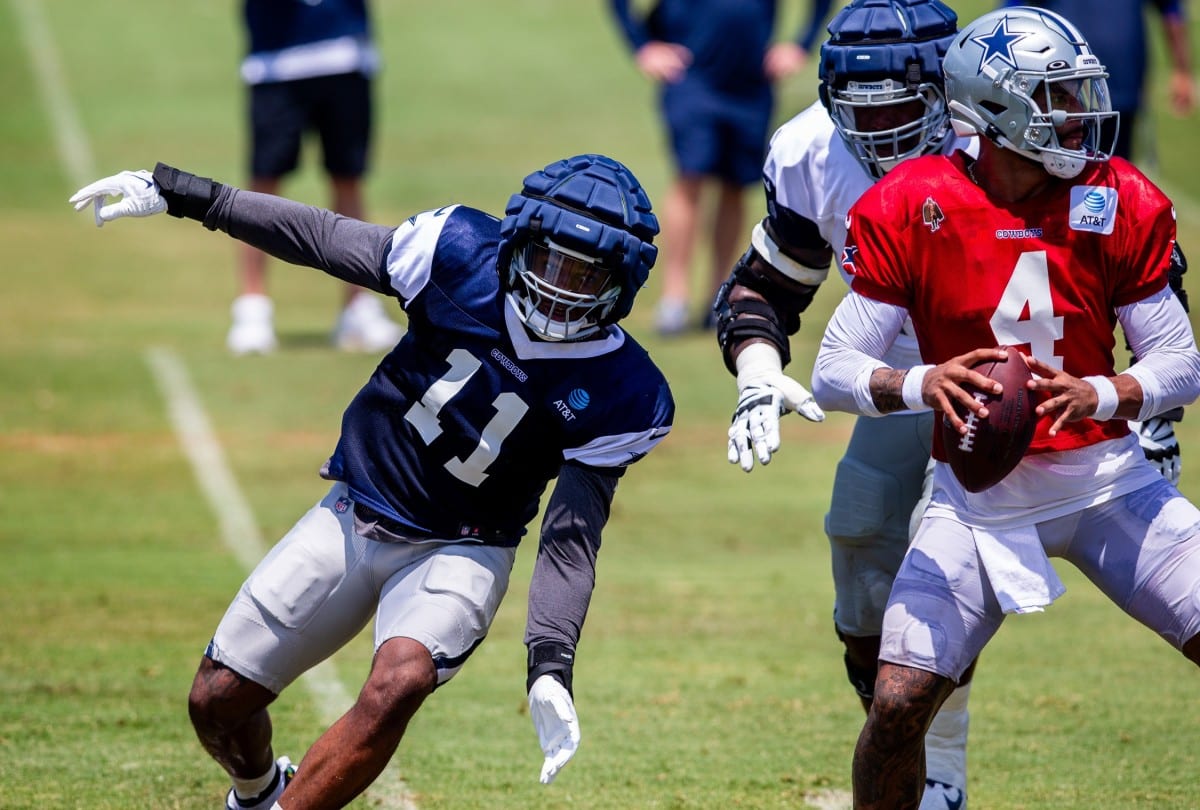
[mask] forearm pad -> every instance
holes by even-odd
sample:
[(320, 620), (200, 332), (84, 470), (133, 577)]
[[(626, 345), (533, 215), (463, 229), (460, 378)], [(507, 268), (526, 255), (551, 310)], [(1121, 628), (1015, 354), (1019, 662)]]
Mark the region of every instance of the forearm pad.
[[(736, 375), (733, 352), (750, 339), (766, 340), (778, 350), (785, 366), (790, 362), (789, 336), (799, 330), (801, 313), (811, 302), (818, 287), (799, 284), (770, 271), (754, 249), (750, 248), (739, 260), (728, 279), (721, 287), (713, 307), (717, 323), (717, 338), (727, 370)], [(755, 293), (763, 299), (742, 297), (731, 301), (734, 290), (739, 287)]]
[(549, 675), (559, 681), (573, 698), (573, 666), (575, 655), (574, 650), (564, 645), (553, 643), (542, 643), (530, 647), (528, 651), (528, 672), (526, 686), (528, 693), (536, 680), (543, 675)]
[(153, 173), (161, 195), (168, 205), (167, 213), (178, 218), (189, 218), (203, 222), (209, 209), (224, 186), (208, 178), (198, 177), (158, 162)]

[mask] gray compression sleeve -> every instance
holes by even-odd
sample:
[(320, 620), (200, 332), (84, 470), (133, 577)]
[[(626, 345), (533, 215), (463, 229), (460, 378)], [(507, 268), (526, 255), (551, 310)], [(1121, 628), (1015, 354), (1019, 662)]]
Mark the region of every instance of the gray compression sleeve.
[(203, 225), (212, 230), (220, 230), (285, 262), (316, 268), (345, 281), (379, 292), (395, 295), (389, 284), (385, 266), (394, 228), (367, 223), (280, 197), (224, 186), (204, 217)]
[(594, 585), (596, 560), (601, 541), (601, 532), (608, 518), (612, 501), (619, 479), (617, 475), (589, 468), (568, 464), (562, 468), (544, 515), (539, 547), (530, 584), (525, 643), (531, 647), (544, 643), (559, 644), (574, 650), (580, 637)]

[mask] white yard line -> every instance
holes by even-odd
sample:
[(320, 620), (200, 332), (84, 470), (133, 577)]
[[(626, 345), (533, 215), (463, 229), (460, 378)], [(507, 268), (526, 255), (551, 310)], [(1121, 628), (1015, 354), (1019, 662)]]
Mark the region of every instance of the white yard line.
[[(146, 360), (166, 402), (169, 418), (181, 447), (190, 462), (197, 481), (218, 521), (223, 541), (247, 571), (251, 570), (265, 554), (267, 550), (253, 513), (226, 460), (224, 452), (211, 427), (211, 423), (191, 382), (185, 365), (174, 351), (162, 347), (152, 347), (146, 351)], [(314, 699), (323, 723), (330, 725), (352, 705), (353, 700), (337, 676), (331, 659), (306, 672), (302, 679)], [(377, 807), (399, 810), (417, 810), (411, 794), (393, 763), (372, 786), (369, 796)]]
[[(205, 412), (189, 380), (185, 367), (176, 354), (164, 348), (151, 348), (145, 356), (166, 401), (179, 442), (190, 461), (198, 482), (217, 518), (223, 540), (248, 572), (267, 551), (253, 514), (228, 465)], [(96, 173), (91, 145), (67, 86), (55, 41), (47, 22), (41, 0), (9, 0), (33, 71), (35, 85), (48, 117), (49, 131), (53, 134), (60, 161), (72, 189), (94, 180)], [(327, 726), (339, 718), (354, 701), (337, 676), (331, 660), (306, 673), (303, 680), (314, 699), (322, 720)], [(389, 810), (417, 810), (409, 790), (393, 765), (383, 773), (370, 793), (374, 805)]]
[(41, 0), (10, 0), (33, 71), (35, 83), (49, 120), (49, 131), (53, 135), (61, 163), (73, 190), (95, 179), (94, 161), (90, 144), (67, 87), (54, 39), (46, 22)]

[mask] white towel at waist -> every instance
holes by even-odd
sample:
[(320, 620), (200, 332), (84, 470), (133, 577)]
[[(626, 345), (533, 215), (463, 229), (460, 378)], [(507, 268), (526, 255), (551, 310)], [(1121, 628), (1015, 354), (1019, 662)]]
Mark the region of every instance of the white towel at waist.
[(1005, 613), (1039, 612), (1065, 592), (1065, 588), (1046, 555), (1034, 525), (1020, 528), (999, 530), (995, 533), (979, 528), (972, 528), (977, 550), (984, 569), (1002, 608)]

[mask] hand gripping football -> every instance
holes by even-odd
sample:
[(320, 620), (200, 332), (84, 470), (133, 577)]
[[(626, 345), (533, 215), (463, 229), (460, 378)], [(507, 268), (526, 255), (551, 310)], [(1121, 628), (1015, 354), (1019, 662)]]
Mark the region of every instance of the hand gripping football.
[(961, 386), (989, 409), (987, 419), (981, 419), (956, 402), (954, 407), (960, 418), (967, 424), (968, 432), (959, 434), (944, 415), (941, 424), (943, 445), (952, 471), (964, 488), (971, 492), (980, 492), (996, 484), (1016, 467), (1032, 440), (1037, 422), (1033, 393), (1025, 387), (1032, 375), (1018, 351), (1011, 347), (1001, 347), (1007, 349), (1007, 360), (981, 362), (971, 368), (1003, 385), (1003, 393), (998, 395), (982, 391), (968, 384)]

